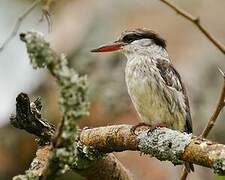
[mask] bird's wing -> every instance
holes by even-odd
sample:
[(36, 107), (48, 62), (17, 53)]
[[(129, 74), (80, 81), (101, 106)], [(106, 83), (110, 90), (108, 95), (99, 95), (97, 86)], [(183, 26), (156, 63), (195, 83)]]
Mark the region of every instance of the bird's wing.
[[(192, 133), (192, 122), (191, 118), (190, 111), (189, 103), (185, 88), (181, 80), (181, 78), (179, 74), (176, 70), (172, 65), (173, 64), (169, 63), (166, 61), (159, 60), (158, 62), (157, 60), (157, 67), (159, 70), (160, 74), (166, 85), (169, 89), (172, 89), (182, 93), (184, 98), (185, 107), (186, 115), (185, 119), (186, 119), (185, 127), (185, 131), (188, 133)], [(170, 104), (172, 108), (174, 105), (174, 104)]]

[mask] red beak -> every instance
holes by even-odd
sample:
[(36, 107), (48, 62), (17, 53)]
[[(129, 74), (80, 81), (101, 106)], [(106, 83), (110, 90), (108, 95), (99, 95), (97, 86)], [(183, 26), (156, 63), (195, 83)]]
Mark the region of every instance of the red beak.
[(102, 46), (98, 48), (91, 50), (91, 52), (111, 52), (115, 51), (123, 49), (121, 48), (126, 45), (126, 43), (120, 42), (114, 42), (113, 44)]

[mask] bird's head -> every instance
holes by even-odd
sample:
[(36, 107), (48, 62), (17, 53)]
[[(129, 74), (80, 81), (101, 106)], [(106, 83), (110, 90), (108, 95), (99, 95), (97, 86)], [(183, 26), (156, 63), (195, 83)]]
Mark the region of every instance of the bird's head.
[(134, 29), (136, 30), (127, 31), (123, 32), (121, 36), (118, 40), (111, 44), (105, 45), (98, 48), (92, 50), (91, 52), (108, 52), (121, 51), (125, 53), (126, 54), (131, 54), (135, 53), (140, 54), (147, 54), (148, 52), (152, 52), (152, 50), (157, 49), (161, 49), (165, 50), (166, 48), (166, 44), (165, 40), (160, 37), (159, 35), (154, 32), (150, 30), (144, 29)]

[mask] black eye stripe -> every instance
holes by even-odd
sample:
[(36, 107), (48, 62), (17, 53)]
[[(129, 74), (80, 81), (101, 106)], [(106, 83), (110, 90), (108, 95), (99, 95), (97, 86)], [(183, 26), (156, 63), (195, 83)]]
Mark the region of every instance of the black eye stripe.
[(166, 48), (166, 43), (164, 39), (163, 39), (158, 35), (152, 31), (148, 30), (139, 29), (132, 31), (128, 31), (124, 33), (123, 34), (123, 35), (121, 39), (121, 41), (125, 42), (126, 43), (131, 43), (136, 40), (145, 39), (151, 39), (155, 44), (164, 48)]
[(126, 35), (122, 38), (123, 42), (130, 43), (136, 40), (141, 39), (143, 39), (141, 37), (135, 34), (128, 34)]

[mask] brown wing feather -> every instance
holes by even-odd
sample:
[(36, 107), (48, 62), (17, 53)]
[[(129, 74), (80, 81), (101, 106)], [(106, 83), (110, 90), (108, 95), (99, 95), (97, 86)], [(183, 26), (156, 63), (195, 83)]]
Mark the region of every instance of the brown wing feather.
[(184, 85), (181, 80), (181, 78), (179, 74), (176, 70), (171, 64), (166, 61), (158, 60), (157, 63), (157, 68), (158, 68), (161, 75), (161, 76), (165, 82), (165, 84), (169, 87), (175, 88), (177, 91), (181, 91), (183, 94), (184, 95), (186, 108), (185, 107), (186, 112), (187, 116), (186, 114), (185, 132), (190, 133), (192, 133), (192, 122), (190, 112), (189, 102), (188, 99)]

